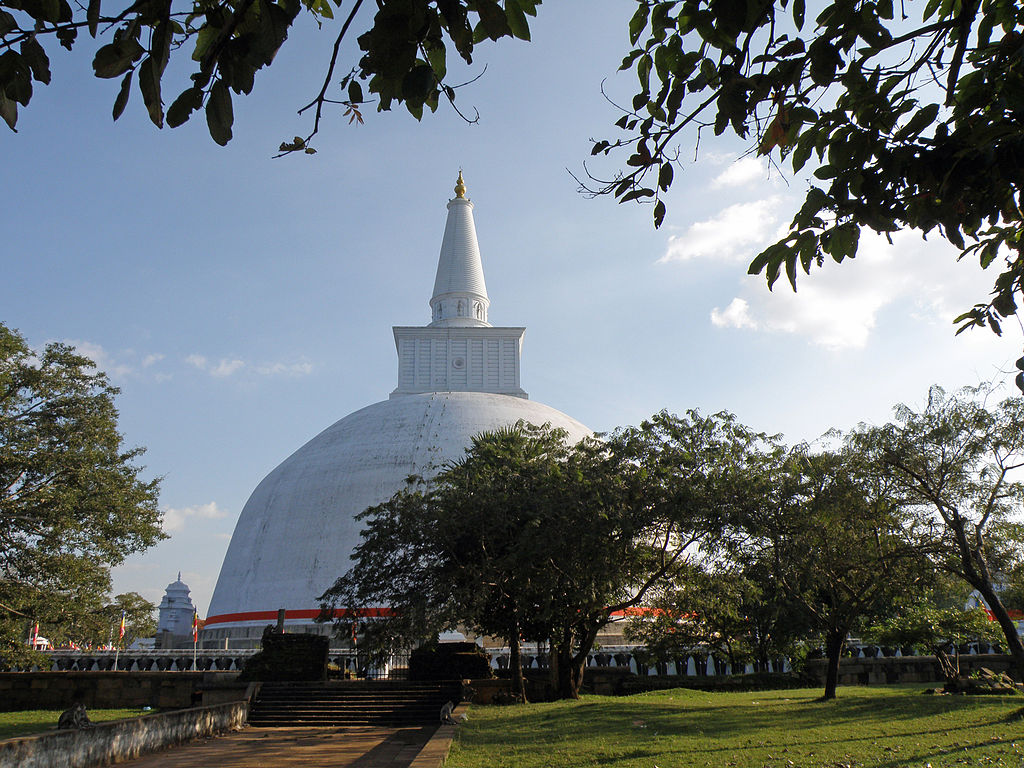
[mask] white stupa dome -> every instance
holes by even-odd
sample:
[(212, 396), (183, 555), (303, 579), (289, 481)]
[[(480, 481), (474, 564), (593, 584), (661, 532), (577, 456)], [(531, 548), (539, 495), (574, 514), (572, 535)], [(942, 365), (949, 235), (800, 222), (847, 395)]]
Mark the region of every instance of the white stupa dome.
[(487, 320), (488, 304), (472, 212), (460, 174), (455, 198), (448, 203), (448, 219), (431, 303), (432, 322), (426, 327), (395, 327), (394, 332), (399, 359), (398, 386), (389, 399), (364, 408), (336, 422), (293, 453), (257, 486), (239, 516), (215, 589), (203, 635), (204, 646), (257, 647), (264, 626), (276, 620), (279, 609), (286, 609), (286, 623), (292, 631), (325, 631), (312, 621), (319, 614), (317, 598), (350, 566), (349, 555), (360, 540), (358, 513), (391, 497), (413, 475), (432, 476), (448, 461), (461, 457), (474, 434), (523, 421), (565, 429), (572, 441), (593, 433), (582, 424), (556, 409), (529, 400), (518, 382), (523, 327), (492, 327)]

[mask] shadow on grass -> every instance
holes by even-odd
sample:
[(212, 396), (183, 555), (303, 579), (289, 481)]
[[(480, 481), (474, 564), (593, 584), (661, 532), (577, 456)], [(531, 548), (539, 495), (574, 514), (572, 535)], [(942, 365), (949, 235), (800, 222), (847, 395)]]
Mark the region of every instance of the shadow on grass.
[(593, 762), (600, 765), (613, 765), (621, 763), (625, 760), (647, 758), (657, 758), (664, 754), (663, 752), (657, 752), (649, 750), (644, 750), (634, 749), (634, 750), (617, 754), (613, 756), (600, 756), (593, 758)]
[(1024, 720), (1024, 707), (1019, 709), (1006, 715), (1000, 722), (1007, 723), (1015, 723)]
[[(579, 702), (536, 705), (516, 710), (514, 718), (502, 719), (500, 728), (466, 737), (479, 745), (516, 742), (536, 748), (555, 747), (568, 741), (592, 739), (595, 734), (621, 744), (654, 738), (700, 740), (699, 751), (709, 753), (791, 748), (812, 748), (825, 744), (860, 744), (860, 750), (876, 741), (903, 739), (946, 742), (917, 747), (937, 756), (974, 748), (988, 742), (958, 743), (961, 738), (973, 742), (977, 735), (969, 733), (975, 728), (1019, 720), (1024, 710), (1005, 715), (994, 698), (922, 696), (913, 688), (881, 690), (847, 689), (836, 700), (822, 701), (816, 691), (803, 690), (739, 694), (713, 693), (673, 690), (630, 697), (585, 699)], [(609, 764), (617, 760), (683, 752), (694, 747), (667, 743), (653, 753), (649, 749), (597, 760)], [(906, 766), (904, 759), (895, 755), (893, 760), (879, 765)], [(974, 717), (960, 717), (974, 711)]]

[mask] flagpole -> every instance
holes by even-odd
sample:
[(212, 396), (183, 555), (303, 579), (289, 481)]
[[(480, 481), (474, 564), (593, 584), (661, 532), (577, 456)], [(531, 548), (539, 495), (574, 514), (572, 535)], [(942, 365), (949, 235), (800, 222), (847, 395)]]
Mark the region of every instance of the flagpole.
[(193, 669), (198, 671), (197, 664), (197, 649), (198, 627), (198, 613), (196, 609), (194, 611), (192, 631), (193, 637)]
[(115, 647), (115, 658), (114, 671), (118, 671), (118, 664), (120, 645), (124, 638), (126, 627), (126, 614), (124, 610), (122, 613), (121, 622), (119, 628), (119, 638), (116, 646)]

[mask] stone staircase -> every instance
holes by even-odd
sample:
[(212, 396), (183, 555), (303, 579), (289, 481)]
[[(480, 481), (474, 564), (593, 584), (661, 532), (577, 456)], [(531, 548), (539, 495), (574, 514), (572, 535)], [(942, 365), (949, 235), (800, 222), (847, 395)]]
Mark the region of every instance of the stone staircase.
[(248, 724), (255, 727), (311, 726), (317, 727), (364, 726), (421, 726), (438, 724), (441, 707), (448, 701), (459, 703), (460, 683), (437, 682), (425, 683), (398, 681), (346, 681), (319, 683), (263, 683), (250, 708)]

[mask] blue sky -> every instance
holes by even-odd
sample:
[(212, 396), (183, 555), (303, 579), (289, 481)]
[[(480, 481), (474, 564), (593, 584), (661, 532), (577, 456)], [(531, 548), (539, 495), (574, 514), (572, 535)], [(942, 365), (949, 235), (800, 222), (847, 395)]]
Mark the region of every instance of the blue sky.
[[(117, 124), (109, 116), (118, 83), (91, 78), (88, 50), (53, 53), (54, 84), (38, 88), (15, 133), (0, 132), (5, 161), (4, 204), (0, 209), (6, 279), (0, 283), (0, 320), (22, 332), (35, 347), (55, 339), (75, 343), (121, 386), (121, 427), (128, 444), (146, 446), (147, 473), (164, 477), (161, 502), (170, 539), (115, 570), (115, 589), (158, 599), (180, 569), (204, 616), (237, 514), (260, 479), (304, 442), (351, 411), (388, 397), (398, 371), (390, 326), (425, 324), (448, 200), (461, 166), (475, 211), (494, 324), (526, 325), (522, 382), (531, 397), (566, 412), (598, 431), (636, 422), (661, 409), (731, 410), (751, 426), (799, 440), (864, 421), (884, 421), (896, 402), (921, 403), (931, 383), (952, 387), (1000, 377), (1021, 351), (1020, 325), (1011, 321), (1002, 340), (985, 331), (953, 337), (952, 317), (987, 294), (993, 277), (955, 259), (940, 240), (901, 234), (892, 249), (870, 238), (854, 264), (824, 267), (795, 294), (746, 275), (746, 263), (784, 226), (798, 205), (807, 180), (771, 173), (734, 141), (702, 137), (698, 158), (687, 136), (664, 227), (653, 230), (649, 209), (582, 197), (568, 171), (580, 172), (592, 138), (610, 138), (617, 114), (600, 93), (631, 93), (629, 75), (616, 75), (632, 4), (623, 0), (575, 0), (541, 5), (531, 44), (507, 41), (481, 50), (467, 77), (483, 76), (459, 92), (459, 105), (481, 115), (471, 126), (443, 107), (419, 123), (404, 113), (369, 114), (361, 127), (332, 114), (316, 143), (318, 155), (271, 159), (278, 143), (309, 128), (295, 113), (318, 89), (333, 33), (298, 28), (250, 97), (235, 100), (235, 139), (224, 149), (210, 141), (202, 116), (178, 129), (159, 131), (149, 123), (137, 92)], [(170, 100), (184, 84), (164, 84)]]

